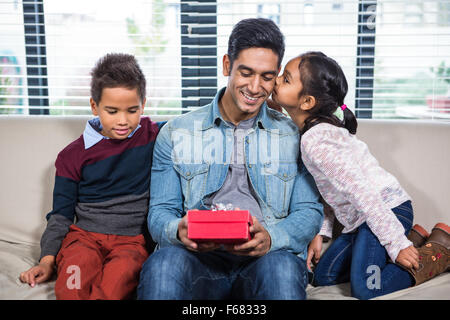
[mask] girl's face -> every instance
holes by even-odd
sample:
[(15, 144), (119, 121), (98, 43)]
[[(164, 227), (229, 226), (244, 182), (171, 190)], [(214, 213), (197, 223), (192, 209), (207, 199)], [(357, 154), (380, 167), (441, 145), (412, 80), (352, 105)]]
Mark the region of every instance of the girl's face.
[(302, 58), (298, 57), (289, 61), (285, 66), (283, 74), (277, 78), (275, 87), (272, 94), (272, 99), (283, 108), (287, 111), (289, 115), (299, 128), (302, 129), (305, 121), (310, 115), (309, 110), (315, 106), (315, 99), (311, 96), (299, 96), (303, 88), (300, 78), (299, 64), (301, 59)]
[(285, 66), (283, 74), (277, 77), (275, 87), (272, 93), (272, 98), (276, 103), (280, 105), (289, 112), (291, 109), (299, 107), (299, 94), (303, 88), (302, 84), (300, 80), (300, 74), (299, 70), (300, 56), (289, 61)]

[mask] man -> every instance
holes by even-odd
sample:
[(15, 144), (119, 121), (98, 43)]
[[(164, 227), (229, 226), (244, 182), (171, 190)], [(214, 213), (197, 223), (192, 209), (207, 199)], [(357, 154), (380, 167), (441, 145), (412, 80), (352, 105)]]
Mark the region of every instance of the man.
[[(269, 109), (265, 101), (272, 92), (284, 53), (284, 39), (278, 27), (269, 19), (245, 19), (235, 26), (229, 39), (228, 52), (223, 59), (223, 74), (229, 78), (227, 87), (219, 91), (212, 103), (168, 122), (160, 132), (155, 145), (152, 172), (150, 207), (148, 219), (149, 230), (158, 247), (143, 266), (138, 291), (138, 299), (305, 299), (307, 282), (306, 253), (308, 244), (321, 227), (323, 213), (315, 183), (304, 167), (297, 164), (299, 145), (299, 133), (293, 122), (279, 112)], [(196, 243), (188, 238), (186, 212), (192, 209), (209, 209), (213, 206), (230, 204), (235, 208), (249, 210), (253, 217), (252, 239), (242, 244), (222, 246), (214, 243)]]

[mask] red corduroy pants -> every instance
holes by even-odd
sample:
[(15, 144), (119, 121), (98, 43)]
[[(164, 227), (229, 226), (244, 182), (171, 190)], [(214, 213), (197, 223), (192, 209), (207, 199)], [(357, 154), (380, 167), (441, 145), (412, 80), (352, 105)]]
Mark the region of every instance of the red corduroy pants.
[(148, 257), (144, 235), (130, 236), (110, 235), (85, 231), (75, 225), (71, 225), (56, 259), (57, 269), (57, 278), (55, 286), (55, 294), (57, 299), (64, 300), (92, 300), (96, 299), (107, 300), (116, 300), (132, 298), (139, 281), (139, 276), (142, 265)]

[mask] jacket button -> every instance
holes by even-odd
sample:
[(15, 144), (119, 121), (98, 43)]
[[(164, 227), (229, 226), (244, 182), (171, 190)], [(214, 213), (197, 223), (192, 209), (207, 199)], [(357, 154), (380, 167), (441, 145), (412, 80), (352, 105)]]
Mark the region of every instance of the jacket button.
[(190, 176), (190, 172), (187, 172), (186, 175), (189, 176)]

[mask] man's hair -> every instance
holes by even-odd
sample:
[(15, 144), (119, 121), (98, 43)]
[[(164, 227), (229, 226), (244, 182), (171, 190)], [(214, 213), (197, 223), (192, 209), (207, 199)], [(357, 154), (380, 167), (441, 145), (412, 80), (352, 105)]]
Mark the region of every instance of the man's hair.
[(235, 25), (229, 38), (228, 45), (228, 54), (230, 62), (230, 70), (235, 59), (237, 59), (241, 51), (250, 48), (264, 48), (271, 49), (278, 57), (278, 67), (280, 67), (285, 51), (284, 37), (277, 25), (272, 20), (263, 18), (251, 18), (242, 20)]
[(109, 53), (98, 60), (91, 72), (91, 97), (98, 105), (102, 95), (103, 88), (112, 88), (123, 87), (129, 89), (137, 89), (140, 100), (143, 102), (146, 96), (146, 82), (145, 77), (137, 61), (133, 55), (118, 53)]

